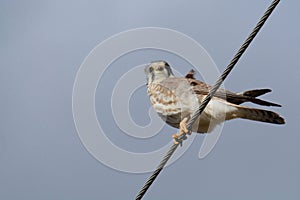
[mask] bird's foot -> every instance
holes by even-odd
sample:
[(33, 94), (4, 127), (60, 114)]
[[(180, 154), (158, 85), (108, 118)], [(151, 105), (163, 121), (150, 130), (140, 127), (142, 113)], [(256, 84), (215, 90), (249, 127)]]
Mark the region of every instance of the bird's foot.
[[(173, 139), (174, 143), (175, 144), (179, 144), (179, 143), (181, 144), (183, 140), (187, 139), (186, 134), (190, 135), (192, 133), (187, 129), (186, 125), (187, 125), (188, 118), (184, 118), (180, 123), (180, 128), (178, 133), (172, 135), (172, 137), (174, 140)], [(184, 138), (181, 138), (182, 137)]]

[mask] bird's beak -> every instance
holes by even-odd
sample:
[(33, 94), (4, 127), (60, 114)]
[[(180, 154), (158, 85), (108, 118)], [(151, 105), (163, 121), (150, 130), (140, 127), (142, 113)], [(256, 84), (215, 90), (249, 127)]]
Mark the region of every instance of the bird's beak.
[(163, 67), (162, 66), (158, 66), (155, 68), (159, 71), (162, 71), (163, 69)]

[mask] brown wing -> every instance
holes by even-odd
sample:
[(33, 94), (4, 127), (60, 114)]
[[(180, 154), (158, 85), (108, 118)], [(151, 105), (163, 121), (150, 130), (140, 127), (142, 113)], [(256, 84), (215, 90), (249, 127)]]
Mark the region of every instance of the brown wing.
[[(225, 100), (231, 103), (239, 105), (245, 102), (251, 102), (259, 105), (268, 106), (274, 106), (281, 107), (281, 105), (266, 101), (256, 98), (256, 97), (264, 94), (271, 91), (270, 89), (259, 89), (247, 91), (243, 93), (235, 93), (221, 88), (219, 89), (218, 89), (214, 96)], [(211, 89), (213, 87), (205, 83), (194, 78), (194, 71), (190, 71), (187, 75), (186, 77), (182, 77), (183, 78), (176, 77), (168, 78), (162, 81), (162, 85), (167, 88), (171, 90), (175, 89), (180, 86), (178, 85), (184, 83), (186, 83), (193, 87), (192, 88), (194, 93), (200, 95), (207, 95)], [(191, 77), (189, 78), (185, 78), (187, 77)]]
[[(234, 93), (224, 89), (218, 89), (214, 96), (225, 100), (231, 103), (239, 105), (245, 102), (250, 102), (261, 105), (266, 106), (274, 106), (281, 107), (281, 105), (273, 103), (256, 98), (258, 96), (262, 95), (271, 91), (270, 89), (259, 89), (247, 91), (243, 93)], [(193, 88), (193, 90), (196, 94), (207, 95), (213, 86), (208, 85), (203, 82), (199, 81), (194, 78), (194, 71), (190, 71), (186, 76), (186, 78), (185, 78)]]

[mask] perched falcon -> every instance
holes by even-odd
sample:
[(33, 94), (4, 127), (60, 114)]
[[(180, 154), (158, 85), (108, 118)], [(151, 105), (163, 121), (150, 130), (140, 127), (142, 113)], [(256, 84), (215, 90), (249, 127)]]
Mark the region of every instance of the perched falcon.
[[(151, 103), (158, 114), (169, 125), (176, 128), (180, 128), (179, 133), (173, 135), (174, 140), (184, 133), (190, 134), (186, 127), (186, 123), (199, 106), (206, 96), (211, 88), (211, 87), (203, 82), (199, 81), (194, 78), (194, 70), (190, 71), (185, 77), (175, 77), (169, 64), (164, 61), (156, 61), (151, 63), (144, 69), (147, 76), (147, 90)], [(250, 102), (265, 106), (274, 106), (281, 107), (280, 105), (259, 99), (256, 97), (272, 91), (269, 89), (262, 89), (252, 90), (241, 93), (234, 93), (223, 89), (219, 89), (204, 110), (198, 119), (194, 124), (191, 131), (199, 133), (209, 133), (220, 123), (226, 120), (240, 118), (264, 122), (276, 124), (284, 124), (285, 122), (283, 118), (276, 113), (271, 111), (247, 107), (239, 105), (245, 102)]]

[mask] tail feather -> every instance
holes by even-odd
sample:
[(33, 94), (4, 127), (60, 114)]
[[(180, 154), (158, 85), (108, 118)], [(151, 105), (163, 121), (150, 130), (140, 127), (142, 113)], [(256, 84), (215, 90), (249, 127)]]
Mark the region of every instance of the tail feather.
[(249, 90), (242, 93), (241, 94), (241, 95), (246, 96), (253, 97), (257, 97), (270, 92), (273, 90), (269, 89), (256, 89), (254, 90)]
[(260, 105), (266, 106), (270, 106), (281, 107), (281, 105), (267, 101), (256, 98), (257, 97), (270, 92), (273, 90), (269, 89), (256, 89), (254, 90), (249, 90), (241, 93), (237, 93), (238, 96), (239, 94), (239, 98), (235, 98), (238, 100), (234, 100), (236, 104), (240, 104), (246, 102), (251, 102)]
[(270, 106), (281, 107), (281, 105), (274, 103), (259, 99), (255, 98), (250, 98), (249, 101), (256, 104), (266, 106)]
[(278, 124), (285, 124), (285, 120), (278, 114), (274, 112), (266, 110), (259, 109), (253, 108), (243, 107), (239, 107), (239, 117), (241, 118), (258, 121), (269, 123)]

